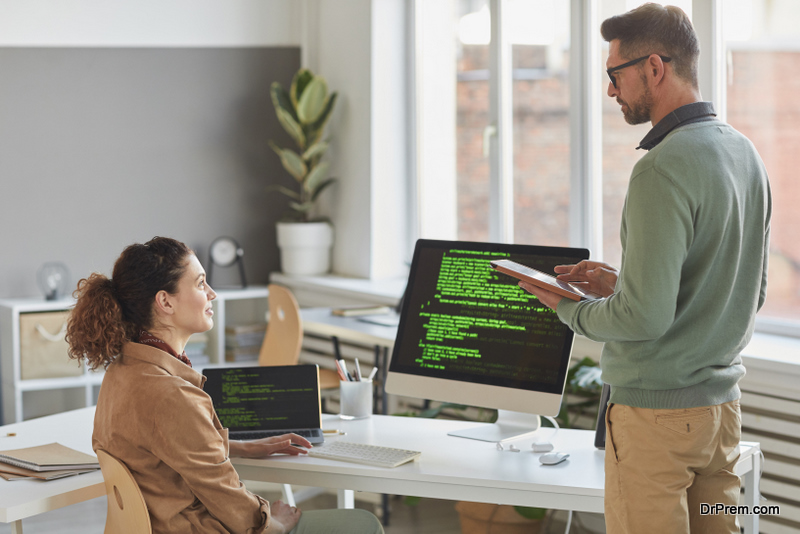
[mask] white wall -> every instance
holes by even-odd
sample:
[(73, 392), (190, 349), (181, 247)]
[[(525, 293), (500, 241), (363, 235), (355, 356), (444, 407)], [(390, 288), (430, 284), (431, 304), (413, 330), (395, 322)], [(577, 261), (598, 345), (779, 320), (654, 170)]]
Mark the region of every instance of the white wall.
[(0, 0), (0, 47), (75, 46), (136, 47), (303, 46), (303, 63), (327, 78), (331, 89), (340, 92), (337, 107), (329, 124), (331, 169), (340, 182), (322, 196), (323, 214), (330, 214), (337, 230), (332, 262), (335, 273), (374, 279), (403, 274), (408, 240), (407, 147), (406, 1), (402, 0), (99, 0)]
[(0, 0), (0, 46), (174, 46), (179, 47), (202, 46), (300, 46), (300, 3), (292, 0), (28, 0)]
[(306, 0), (303, 21), (307, 25), (304, 60), (309, 67), (327, 79), (331, 89), (339, 92), (339, 102), (330, 123), (332, 175), (340, 180), (323, 206), (332, 217), (336, 233), (333, 257), (333, 270), (339, 274), (375, 279), (403, 274), (407, 237), (407, 119), (405, 42), (406, 36), (404, 0)]
[[(283, 172), (265, 140), (283, 135), (269, 103), (269, 84), (276, 79), (287, 85), (299, 64), (301, 3), (291, 0), (0, 0), (0, 59), (7, 70), (22, 76), (0, 76), (0, 92), (5, 95), (0, 134), (5, 140), (0, 149), (0, 240), (8, 251), (0, 265), (0, 297), (38, 296), (35, 272), (44, 261), (64, 261), (76, 279), (94, 271), (107, 272), (124, 245), (164, 234), (187, 241), (206, 262), (208, 243), (219, 235), (234, 235), (243, 246), (249, 282), (263, 284), (279, 264), (273, 224), (286, 206), (280, 197), (267, 194), (265, 185)], [(142, 198), (148, 189), (176, 202), (174, 213), (158, 209)], [(166, 126), (150, 136), (140, 133), (151, 131), (162, 120)], [(106, 68), (110, 79), (101, 78)]]

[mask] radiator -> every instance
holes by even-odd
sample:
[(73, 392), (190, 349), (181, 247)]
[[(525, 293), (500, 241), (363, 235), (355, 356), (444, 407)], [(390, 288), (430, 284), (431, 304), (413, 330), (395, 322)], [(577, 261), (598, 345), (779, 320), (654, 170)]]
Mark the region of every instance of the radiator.
[(780, 362), (746, 357), (744, 362), (748, 372), (740, 384), (742, 391), (742, 441), (759, 441), (765, 458), (760, 493), (769, 500), (761, 503), (765, 505), (779, 505), (780, 515), (772, 516), (760, 515), (760, 532), (764, 534), (797, 534), (800, 530), (800, 386), (800, 363)]

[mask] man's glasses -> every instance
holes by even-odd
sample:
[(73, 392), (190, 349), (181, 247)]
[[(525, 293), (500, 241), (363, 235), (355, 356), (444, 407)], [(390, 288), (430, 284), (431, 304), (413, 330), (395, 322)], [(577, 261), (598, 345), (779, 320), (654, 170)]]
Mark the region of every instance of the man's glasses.
[[(615, 89), (617, 88), (616, 77), (612, 73), (628, 67), (638, 63), (650, 57), (650, 55), (646, 55), (623, 64), (618, 66), (607, 69), (607, 73), (609, 77), (611, 82)], [(671, 61), (671, 58), (659, 55), (662, 61), (666, 63)]]

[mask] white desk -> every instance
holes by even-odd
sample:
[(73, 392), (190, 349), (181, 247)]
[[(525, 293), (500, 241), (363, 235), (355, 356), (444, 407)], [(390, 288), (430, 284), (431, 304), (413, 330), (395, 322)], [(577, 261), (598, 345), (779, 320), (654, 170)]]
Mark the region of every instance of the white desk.
[[(14, 534), (22, 534), (22, 519), (102, 496), (106, 494), (101, 471), (46, 482), (22, 480), (13, 482), (0, 479), (0, 522), (10, 523)], [(55, 441), (85, 453), (93, 454), (91, 440), (95, 408), (91, 407), (0, 427), (0, 450), (7, 450), (45, 444)], [(7, 433), (16, 433), (16, 436), (8, 437)]]
[[(523, 452), (497, 452), (495, 444), (447, 436), (448, 431), (470, 427), (481, 423), (384, 416), (376, 416), (358, 421), (341, 421), (335, 416), (325, 416), (323, 427), (343, 429), (347, 434), (336, 439), (423, 451), (418, 461), (392, 469), (388, 469), (313, 458), (277, 457), (262, 460), (234, 459), (234, 464), (242, 479), (297, 484), (311, 486), (458, 500), (475, 501), (603, 513), (604, 481), (604, 452), (593, 447), (593, 431), (563, 429), (554, 438), (555, 449), (570, 453), (570, 460), (555, 466), (542, 466), (537, 459), (539, 455), (530, 451), (532, 437), (514, 442)], [(745, 505), (756, 506), (760, 464), (758, 443), (742, 443), (741, 458), (736, 468), (737, 475), (744, 475)], [(740, 521), (748, 534), (758, 533), (758, 516), (741, 516)], [(544, 427), (537, 436), (550, 436), (554, 430)]]
[(327, 337), (336, 337), (340, 339), (362, 344), (390, 348), (394, 346), (398, 326), (385, 326), (364, 322), (355, 317), (346, 317), (336, 316), (331, 313), (332, 308), (306, 308), (301, 310), (304, 332)]
[[(496, 451), (494, 444), (446, 436), (447, 431), (465, 428), (480, 423), (382, 416), (376, 416), (358, 421), (343, 421), (334, 416), (326, 416), (323, 423), (324, 428), (338, 428), (348, 432), (345, 436), (330, 438), (419, 450), (423, 453), (417, 461), (393, 469), (389, 469), (304, 457), (282, 456), (259, 460), (235, 458), (233, 462), (242, 479), (426, 497), (500, 503), (603, 513), (604, 452), (594, 449), (592, 431), (561, 430), (554, 440), (556, 448), (570, 453), (570, 460), (559, 465), (546, 467), (540, 465), (536, 454), (527, 451), (533, 437), (514, 442), (523, 452), (517, 453)], [(12, 523), (12, 533), (22, 534), (22, 519), (106, 494), (100, 471), (48, 482), (0, 480), (0, 522)], [(0, 438), (0, 449), (12, 449), (56, 441), (90, 454), (94, 409), (92, 407), (0, 427), (0, 436), (14, 431), (17, 436)], [(744, 478), (745, 504), (752, 507), (758, 503), (756, 494), (760, 477), (759, 444), (743, 442), (740, 460), (735, 471)], [(758, 533), (758, 516), (740, 516), (746, 534)], [(541, 429), (541, 436), (550, 435), (553, 429)]]

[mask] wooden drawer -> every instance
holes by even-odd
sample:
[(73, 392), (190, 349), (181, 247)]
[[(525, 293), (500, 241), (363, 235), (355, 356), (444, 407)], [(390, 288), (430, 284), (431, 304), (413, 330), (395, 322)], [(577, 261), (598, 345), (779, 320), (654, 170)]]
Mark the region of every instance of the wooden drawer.
[(25, 380), (34, 379), (78, 376), (83, 373), (82, 366), (76, 361), (68, 358), (68, 346), (65, 339), (66, 323), (70, 311), (56, 311), (58, 312), (20, 313), (20, 353), (21, 379)]

